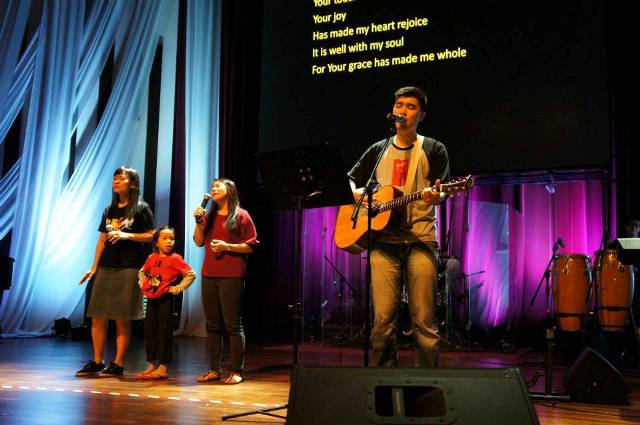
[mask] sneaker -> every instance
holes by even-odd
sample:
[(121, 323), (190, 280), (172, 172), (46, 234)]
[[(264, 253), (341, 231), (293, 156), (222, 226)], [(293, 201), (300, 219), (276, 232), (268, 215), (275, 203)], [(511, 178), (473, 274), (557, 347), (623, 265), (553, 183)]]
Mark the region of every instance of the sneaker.
[(99, 376), (104, 377), (111, 377), (120, 376), (124, 374), (124, 367), (120, 366), (113, 362), (111, 362), (108, 367), (100, 372)]
[(75, 373), (75, 377), (81, 377), (93, 375), (105, 369), (105, 363), (99, 363), (99, 364), (94, 361), (90, 361), (81, 369)]

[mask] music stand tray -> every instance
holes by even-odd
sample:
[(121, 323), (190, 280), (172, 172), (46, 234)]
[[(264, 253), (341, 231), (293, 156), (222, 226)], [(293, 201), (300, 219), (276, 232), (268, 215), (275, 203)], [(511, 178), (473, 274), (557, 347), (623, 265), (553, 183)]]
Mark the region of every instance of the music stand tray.
[(618, 238), (615, 242), (615, 247), (618, 253), (618, 257), (623, 264), (632, 264), (640, 267), (640, 238)]
[[(301, 279), (302, 210), (306, 209), (348, 204), (353, 203), (354, 200), (340, 154), (339, 146), (327, 143), (296, 147), (283, 150), (256, 154), (258, 165), (265, 188), (270, 194), (273, 210), (297, 210), (297, 218), (293, 224), (296, 243), (294, 303), (291, 307), (294, 325), (293, 365), (297, 365), (299, 354), (298, 346), (301, 334), (302, 314)], [(234, 418), (256, 414), (261, 414), (284, 419), (283, 416), (270, 413), (271, 411), (288, 408), (288, 404), (268, 409), (261, 409), (244, 412), (238, 414), (221, 416), (223, 421)]]
[(338, 145), (326, 143), (302, 146), (287, 149), (256, 154), (258, 165), (265, 188), (269, 192), (272, 206), (274, 210), (288, 210), (297, 209), (300, 205), (303, 209), (307, 209), (348, 204), (354, 204), (354, 199), (340, 153)]

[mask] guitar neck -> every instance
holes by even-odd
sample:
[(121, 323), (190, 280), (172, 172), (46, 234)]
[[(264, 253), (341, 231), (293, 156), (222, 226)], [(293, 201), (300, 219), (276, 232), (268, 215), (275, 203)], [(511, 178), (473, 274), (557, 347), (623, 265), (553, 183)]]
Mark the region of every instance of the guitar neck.
[[(436, 187), (431, 185), (431, 187), (389, 200), (385, 202), (381, 202), (375, 206), (375, 212), (382, 212), (406, 205), (412, 202), (422, 199), (424, 191), (431, 191)], [(473, 179), (470, 175), (465, 178), (446, 183), (440, 185), (440, 192), (444, 192), (450, 195), (457, 192), (463, 192), (467, 193), (472, 188), (474, 183)]]
[(402, 196), (393, 199), (389, 201), (378, 204), (374, 207), (377, 212), (382, 212), (406, 205), (417, 200), (422, 199), (422, 190), (415, 192)]

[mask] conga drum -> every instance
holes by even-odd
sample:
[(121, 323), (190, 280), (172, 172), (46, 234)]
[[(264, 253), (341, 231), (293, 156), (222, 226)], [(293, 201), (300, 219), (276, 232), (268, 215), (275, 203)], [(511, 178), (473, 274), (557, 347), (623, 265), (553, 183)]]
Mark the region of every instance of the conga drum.
[(589, 256), (577, 254), (554, 255), (553, 272), (554, 312), (560, 330), (571, 332), (580, 331), (582, 327), (582, 317), (587, 315), (588, 311), (588, 304), (587, 299), (591, 278)]
[(596, 263), (600, 261), (600, 270), (596, 271), (599, 283), (597, 293), (599, 321), (602, 331), (617, 332), (623, 332), (629, 323), (629, 312), (632, 304), (634, 289), (634, 281), (633, 266), (622, 264), (618, 259), (617, 251), (611, 249), (603, 251), (596, 252)]

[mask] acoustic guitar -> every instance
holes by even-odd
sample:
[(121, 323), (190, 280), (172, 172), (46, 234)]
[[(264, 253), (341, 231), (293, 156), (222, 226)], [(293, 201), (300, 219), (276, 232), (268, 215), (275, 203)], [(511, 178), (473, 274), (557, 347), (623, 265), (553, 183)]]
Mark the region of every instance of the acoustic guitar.
[[(364, 251), (367, 245), (366, 235), (367, 231), (367, 220), (368, 208), (364, 203), (359, 211), (357, 223), (354, 229), (351, 218), (355, 208), (355, 204), (340, 206), (335, 228), (335, 242), (337, 247), (345, 250), (353, 254), (358, 254)], [(423, 199), (423, 191), (431, 191), (434, 186), (405, 195), (391, 185), (387, 185), (380, 188), (374, 195), (371, 229), (375, 231), (383, 230), (391, 220), (393, 210), (404, 206), (412, 202)], [(474, 180), (470, 175), (463, 178), (440, 184), (440, 191), (452, 195), (456, 193), (468, 193), (473, 186)]]

